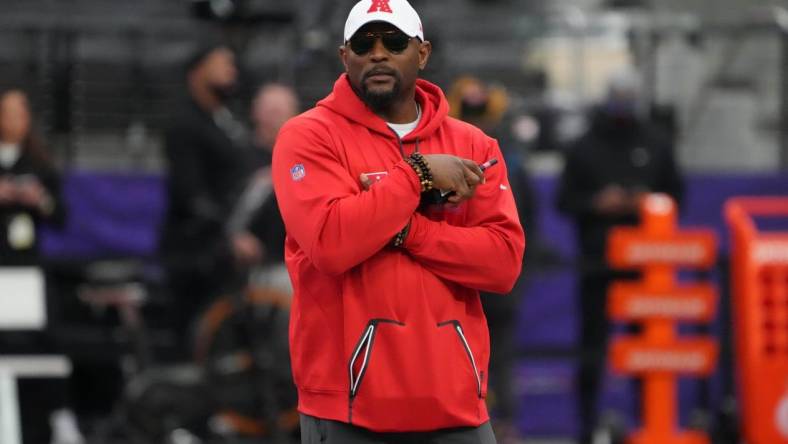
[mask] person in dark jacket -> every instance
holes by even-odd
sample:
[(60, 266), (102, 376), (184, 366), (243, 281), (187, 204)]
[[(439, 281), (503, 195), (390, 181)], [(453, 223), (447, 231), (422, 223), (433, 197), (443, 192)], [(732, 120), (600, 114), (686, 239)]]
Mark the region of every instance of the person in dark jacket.
[(560, 211), (573, 218), (576, 226), (580, 255), (579, 311), (580, 315), (579, 344), (582, 348), (578, 385), (579, 391), (579, 404), (583, 441), (590, 444), (597, 420), (596, 407), (601, 377), (604, 373), (609, 324), (606, 315), (606, 295), (609, 284), (614, 279), (635, 277), (630, 274), (614, 272), (606, 264), (605, 251), (608, 232), (612, 227), (638, 224), (639, 199), (646, 193), (661, 192), (669, 194), (677, 201), (681, 200), (683, 185), (673, 154), (672, 142), (638, 114), (639, 79), (635, 73), (619, 73), (611, 79), (607, 100), (592, 112), (590, 129), (568, 152), (564, 171), (561, 177), (557, 204)]
[(253, 168), (247, 186), (247, 193), (251, 193), (254, 189), (258, 190), (258, 199), (240, 203), (247, 206), (248, 220), (246, 227), (260, 241), (262, 249), (262, 263), (266, 265), (284, 264), (284, 256), (285, 229), (276, 201), (271, 180), (271, 163), (275, 141), (281, 127), (291, 118), (299, 113), (299, 100), (294, 90), (288, 86), (276, 83), (264, 84), (258, 91), (252, 105), (251, 118), (254, 125), (253, 145), (254, 143), (253, 161), (249, 163)]
[[(0, 231), (0, 267), (40, 267), (42, 263), (39, 232), (42, 224), (60, 228), (65, 222), (65, 207), (61, 194), (60, 178), (40, 138), (33, 130), (32, 112), (26, 94), (19, 90), (9, 90), (0, 94)], [(23, 440), (25, 444), (39, 444), (45, 442), (56, 444), (83, 444), (84, 440), (68, 402), (69, 382), (59, 379), (20, 379), (18, 383)], [(25, 354), (58, 353), (56, 343), (48, 332), (11, 332), (0, 333), (0, 354)], [(49, 297), (48, 306), (56, 306)], [(52, 315), (57, 311), (50, 308)]]
[(31, 115), (25, 94), (17, 90), (12, 90), (0, 95), (0, 226), (2, 230), (0, 237), (0, 265), (38, 265), (40, 260), (38, 231), (42, 222), (61, 226), (65, 220), (65, 213), (60, 193), (60, 179), (39, 139), (31, 130)]
[(160, 246), (170, 288), (175, 300), (174, 326), (180, 339), (182, 351), (188, 356), (191, 325), (199, 311), (211, 300), (233, 285), (237, 269), (260, 259), (260, 245), (256, 238), (247, 231), (232, 232), (228, 226), (228, 220), (244, 185), (248, 155), (247, 130), (234, 117), (224, 104), (235, 88), (238, 75), (233, 51), (218, 42), (202, 46), (191, 58), (187, 67), (187, 83), (189, 96), (182, 108), (177, 112), (166, 134), (165, 152), (168, 165), (168, 206)]
[[(464, 76), (457, 79), (450, 89), (447, 99), (450, 105), (449, 115), (472, 124), (497, 140), (507, 164), (509, 181), (521, 223), (529, 235), (529, 248), (533, 251), (536, 199), (524, 163), (524, 152), (512, 137), (509, 113), (509, 99), (506, 91), (499, 87), (487, 85), (479, 79), (469, 76)], [(518, 352), (515, 331), (524, 285), (525, 274), (521, 274), (512, 292), (504, 298), (482, 293), (482, 303), (490, 331), (491, 358), (490, 363), (490, 381), (493, 411), (496, 419), (494, 427), (499, 444), (519, 441), (519, 434), (515, 426), (517, 401), (514, 388), (513, 369)]]

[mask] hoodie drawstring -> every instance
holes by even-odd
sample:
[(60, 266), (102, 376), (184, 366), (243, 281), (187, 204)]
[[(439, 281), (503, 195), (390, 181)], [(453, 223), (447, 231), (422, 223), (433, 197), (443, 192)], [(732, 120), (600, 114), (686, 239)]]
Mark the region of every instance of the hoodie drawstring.
[[(401, 137), (392, 129), (391, 129), (397, 139), (398, 145), (399, 150), (403, 159), (405, 159), (406, 158), (404, 150), (404, 145)], [(415, 142), (415, 152), (419, 152), (419, 147), (420, 139), (416, 137)]]

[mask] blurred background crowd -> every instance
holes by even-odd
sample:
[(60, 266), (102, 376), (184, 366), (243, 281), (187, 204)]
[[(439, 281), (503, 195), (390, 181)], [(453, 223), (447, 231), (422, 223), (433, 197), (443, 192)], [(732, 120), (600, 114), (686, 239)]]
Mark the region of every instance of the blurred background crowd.
[[(44, 282), (46, 325), (22, 328), (0, 315), (0, 376), (13, 374), (14, 400), (0, 380), (0, 406), (17, 405), (25, 444), (202, 443), (293, 442), (299, 434), (286, 348), (290, 285), (282, 264), (284, 231), (272, 191), (269, 165), (280, 125), (327, 94), (342, 68), (336, 53), (346, 16), (355, 0), (0, 0), (0, 294), (0, 311), (15, 306), (6, 283), (28, 269), (43, 271), (22, 279)], [(732, 347), (728, 231), (722, 215), (725, 199), (741, 195), (785, 195), (788, 190), (788, 10), (783, 0), (412, 0), (435, 51), (423, 76), (445, 89), (453, 116), (475, 124), (500, 141), (528, 240), (523, 275), (509, 298), (484, 298), (492, 342), (490, 403), (499, 443), (616, 443), (639, 422), (638, 385), (607, 370), (605, 356), (609, 330), (628, 330), (605, 319), (605, 294), (612, 280), (638, 277), (610, 270), (605, 262), (605, 235), (612, 226), (637, 224), (638, 199), (646, 192), (664, 192), (677, 200), (681, 224), (715, 229), (722, 245), (717, 266), (705, 276), (719, 287), (720, 308), (713, 324), (688, 331), (714, 335), (722, 351), (713, 377), (681, 381), (679, 424), (708, 432), (715, 444), (739, 443), (737, 388)]]

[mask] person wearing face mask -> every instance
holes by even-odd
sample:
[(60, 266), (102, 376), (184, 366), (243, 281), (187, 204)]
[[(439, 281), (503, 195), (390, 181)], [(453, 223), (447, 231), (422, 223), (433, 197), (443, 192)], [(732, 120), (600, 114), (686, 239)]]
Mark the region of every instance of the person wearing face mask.
[(581, 347), (580, 368), (578, 375), (578, 407), (581, 423), (582, 442), (591, 444), (597, 420), (597, 404), (600, 382), (604, 374), (609, 325), (605, 311), (607, 288), (613, 279), (633, 279), (636, 275), (612, 271), (606, 264), (605, 255), (607, 235), (610, 229), (617, 226), (638, 224), (639, 201), (645, 193), (656, 192), (667, 193), (680, 203), (683, 192), (683, 184), (679, 170), (674, 160), (672, 142), (639, 113), (639, 77), (634, 71), (622, 71), (611, 78), (607, 99), (592, 112), (590, 129), (567, 153), (565, 167), (561, 176), (557, 200), (558, 209), (574, 219), (579, 245), (579, 305), (580, 323), (578, 343)]
[[(535, 227), (536, 198), (523, 162), (525, 151), (512, 135), (511, 120), (509, 116), (509, 97), (503, 88), (486, 84), (476, 77), (462, 76), (454, 82), (447, 96), (451, 116), (472, 124), (482, 130), (489, 136), (497, 139), (508, 167), (509, 181), (521, 222), (529, 234), (529, 251), (533, 253), (537, 234)], [(518, 351), (515, 338), (518, 310), (524, 288), (524, 274), (521, 274), (512, 292), (504, 298), (496, 297), (482, 293), (482, 303), (490, 330), (491, 355), (490, 368), (491, 405), (495, 420), (494, 427), (499, 443), (519, 442), (519, 433), (515, 425), (517, 404), (513, 370)], [(523, 261), (529, 263), (528, 253)]]
[(234, 52), (227, 46), (218, 42), (210, 42), (201, 46), (188, 60), (186, 74), (188, 98), (175, 115), (166, 133), (165, 150), (167, 165), (167, 183), (168, 205), (160, 243), (161, 256), (167, 272), (168, 285), (174, 297), (173, 323), (180, 340), (179, 347), (185, 358), (189, 351), (191, 324), (199, 311), (210, 301), (232, 285), (238, 270), (258, 260), (261, 254), (260, 244), (253, 235), (244, 230), (234, 231), (228, 228), (228, 218), (244, 185), (243, 181), (247, 171), (245, 162), (248, 157), (247, 131), (234, 117), (225, 104), (236, 88), (238, 76)]

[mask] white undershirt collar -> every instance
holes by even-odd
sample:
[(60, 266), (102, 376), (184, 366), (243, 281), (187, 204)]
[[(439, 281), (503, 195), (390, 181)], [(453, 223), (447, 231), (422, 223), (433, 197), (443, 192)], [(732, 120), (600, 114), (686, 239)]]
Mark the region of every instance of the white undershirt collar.
[(403, 138), (414, 130), (415, 130), (419, 123), (421, 118), (421, 108), (417, 102), (417, 114), (416, 119), (412, 122), (403, 124), (399, 124), (387, 122), (387, 124), (398, 136), (401, 140)]

